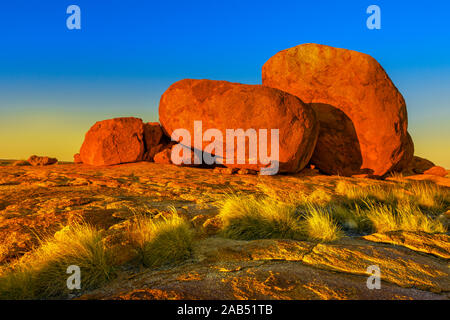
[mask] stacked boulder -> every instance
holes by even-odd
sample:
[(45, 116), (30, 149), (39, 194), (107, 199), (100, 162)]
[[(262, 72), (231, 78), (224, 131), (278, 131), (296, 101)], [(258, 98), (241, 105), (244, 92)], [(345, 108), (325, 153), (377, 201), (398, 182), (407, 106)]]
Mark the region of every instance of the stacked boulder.
[(368, 55), (354, 51), (315, 44), (305, 44), (279, 52), (268, 60), (262, 68), (263, 85), (280, 89), (295, 95), (313, 107), (320, 122), (320, 130), (318, 142), (311, 161), (323, 173), (347, 175), (366, 173), (381, 176), (393, 170), (402, 171), (411, 160), (414, 150), (412, 141), (407, 132), (407, 111), (404, 99), (382, 67), (375, 59)]

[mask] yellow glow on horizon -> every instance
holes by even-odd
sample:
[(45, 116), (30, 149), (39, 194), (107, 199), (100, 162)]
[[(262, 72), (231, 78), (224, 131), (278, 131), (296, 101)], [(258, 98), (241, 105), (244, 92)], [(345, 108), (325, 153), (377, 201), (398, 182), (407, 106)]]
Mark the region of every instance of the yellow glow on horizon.
[[(78, 153), (87, 131), (96, 121), (122, 116), (134, 116), (142, 119), (146, 122), (151, 121), (157, 121), (156, 115), (146, 118), (141, 115), (122, 114), (115, 112), (110, 113), (92, 112), (81, 114), (76, 114), (69, 112), (54, 112), (44, 111), (34, 112), (30, 111), (16, 113), (2, 114), (0, 120), (0, 159), (25, 159), (34, 154), (55, 157), (61, 161), (73, 161), (73, 154)], [(447, 118), (428, 122), (423, 121), (419, 127), (411, 125), (409, 130), (413, 138), (415, 146), (415, 154), (428, 159), (441, 166), (450, 169), (450, 129), (444, 125), (450, 122)]]

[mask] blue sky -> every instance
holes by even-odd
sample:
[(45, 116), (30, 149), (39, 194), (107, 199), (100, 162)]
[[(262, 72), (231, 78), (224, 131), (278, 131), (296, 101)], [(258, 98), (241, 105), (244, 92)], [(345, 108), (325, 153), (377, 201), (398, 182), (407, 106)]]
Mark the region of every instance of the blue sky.
[[(135, 1), (54, 1), (20, 0), (0, 3), (0, 33), (1, 37), (0, 64), (0, 158), (26, 157), (29, 153), (48, 153), (69, 161), (81, 144), (84, 133), (95, 121), (116, 116), (138, 116), (147, 121), (157, 120), (157, 108), (160, 96), (171, 83), (184, 78), (206, 78), (254, 84), (261, 84), (261, 67), (275, 52), (304, 43), (313, 42), (365, 52), (376, 58), (384, 67), (407, 101), (411, 133), (416, 143), (417, 153), (450, 168), (450, 44), (450, 1), (319, 1)], [(366, 25), (366, 8), (373, 3), (381, 7), (382, 30), (367, 30)], [(76, 3), (81, 9), (81, 30), (67, 30), (66, 25), (66, 7)]]

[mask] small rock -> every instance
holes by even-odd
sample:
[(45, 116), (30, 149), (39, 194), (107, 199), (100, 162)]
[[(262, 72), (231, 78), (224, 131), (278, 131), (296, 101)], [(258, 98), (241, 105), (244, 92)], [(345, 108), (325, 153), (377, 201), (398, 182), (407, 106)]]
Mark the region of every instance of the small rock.
[(227, 168), (215, 167), (213, 171), (215, 173), (227, 175), (231, 175), (238, 172), (239, 169), (237, 168)]
[(217, 216), (216, 216), (206, 220), (203, 224), (203, 227), (208, 235), (210, 235), (217, 234), (220, 230), (222, 227), (223, 223), (221, 219)]
[(73, 159), (74, 157), (74, 163), (77, 164), (81, 164), (82, 162), (81, 157), (79, 153), (75, 154), (74, 153)]
[(51, 158), (46, 156), (40, 156), (32, 155), (28, 160), (29, 163), (33, 166), (40, 166), (51, 165), (56, 163), (59, 161), (55, 158)]
[(423, 174), (429, 175), (433, 175), (437, 176), (444, 177), (447, 175), (447, 170), (444, 168), (440, 166), (434, 166), (429, 169), (423, 172)]
[(31, 164), (27, 161), (23, 160), (19, 160), (12, 163), (14, 164), (11, 165), (16, 166), (28, 166)]
[(171, 164), (171, 149), (164, 149), (164, 150), (158, 153), (154, 156), (154, 162), (160, 164)]
[(237, 174), (242, 175), (255, 175), (259, 172), (258, 171), (244, 168), (237, 170)]
[(191, 223), (197, 228), (203, 225), (208, 218), (208, 216), (203, 214), (198, 214), (200, 215), (197, 215), (191, 219)]

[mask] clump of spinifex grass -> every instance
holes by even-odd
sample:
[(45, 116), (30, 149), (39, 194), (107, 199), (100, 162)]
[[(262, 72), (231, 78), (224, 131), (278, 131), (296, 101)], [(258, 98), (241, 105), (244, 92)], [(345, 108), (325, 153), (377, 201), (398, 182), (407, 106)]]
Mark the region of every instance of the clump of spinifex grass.
[(70, 275), (67, 272), (67, 268), (72, 265), (79, 266), (81, 273), (81, 290), (93, 289), (105, 283), (114, 276), (114, 264), (112, 252), (104, 245), (100, 231), (89, 225), (83, 224), (74, 224), (57, 233), (52, 237), (45, 238), (39, 247), (32, 253), (24, 257), (9, 270), (0, 275), (0, 299), (37, 299), (57, 297), (62, 297), (70, 292), (67, 286), (67, 280)]
[(308, 206), (304, 218), (304, 222), (303, 222), (308, 239), (324, 242), (331, 242), (340, 239), (343, 235), (341, 228), (337, 223), (330, 212), (327, 208), (315, 206)]
[(427, 212), (432, 214), (444, 212), (450, 203), (450, 192), (448, 188), (441, 187), (433, 183), (425, 182), (404, 182), (400, 184), (396, 184), (363, 186), (355, 185), (341, 179), (337, 184), (335, 190), (337, 194), (346, 197), (340, 201), (362, 205), (366, 202), (375, 202), (383, 204), (388, 204), (395, 207), (400, 203), (408, 203), (414, 207), (419, 207)]
[(433, 233), (441, 233), (446, 232), (446, 228), (436, 218), (437, 214), (445, 212), (450, 202), (449, 189), (440, 187), (434, 184), (418, 182), (408, 182), (383, 184), (376, 182), (372, 185), (364, 186), (357, 185), (345, 180), (337, 182), (334, 195), (322, 185), (308, 194), (303, 192), (295, 192), (281, 197), (279, 192), (265, 185), (261, 187), (263, 195), (229, 196), (222, 202), (219, 215), (223, 223), (222, 235), (228, 238), (246, 240), (274, 238), (322, 241), (335, 241), (342, 237), (346, 231), (350, 235), (399, 230)]
[(440, 221), (432, 219), (432, 218), (422, 212), (419, 207), (407, 202), (403, 202), (394, 207), (384, 204), (379, 204), (369, 203), (368, 207), (365, 211), (368, 218), (372, 223), (376, 232), (383, 232), (403, 230), (404, 231), (420, 231), (428, 233), (443, 233), (447, 231)]
[(143, 215), (136, 215), (127, 233), (131, 243), (136, 249), (138, 257), (144, 266), (149, 267), (156, 267), (168, 264), (177, 263), (187, 259), (191, 256), (194, 237), (194, 233), (189, 223), (173, 211), (172, 213), (159, 219), (155, 219), (151, 217)]
[(222, 235), (227, 238), (243, 240), (268, 239), (284, 239), (328, 241), (333, 241), (339, 239), (342, 235), (341, 231), (329, 213), (314, 205), (302, 203), (301, 206), (291, 203), (284, 202), (267, 197), (229, 195), (222, 203), (219, 215), (223, 222)]
[(222, 235), (228, 238), (244, 240), (279, 238), (288, 239), (304, 239), (305, 236), (300, 223), (300, 219), (294, 206), (267, 197), (247, 196), (229, 195), (222, 203), (219, 215), (223, 222), (223, 226)]

